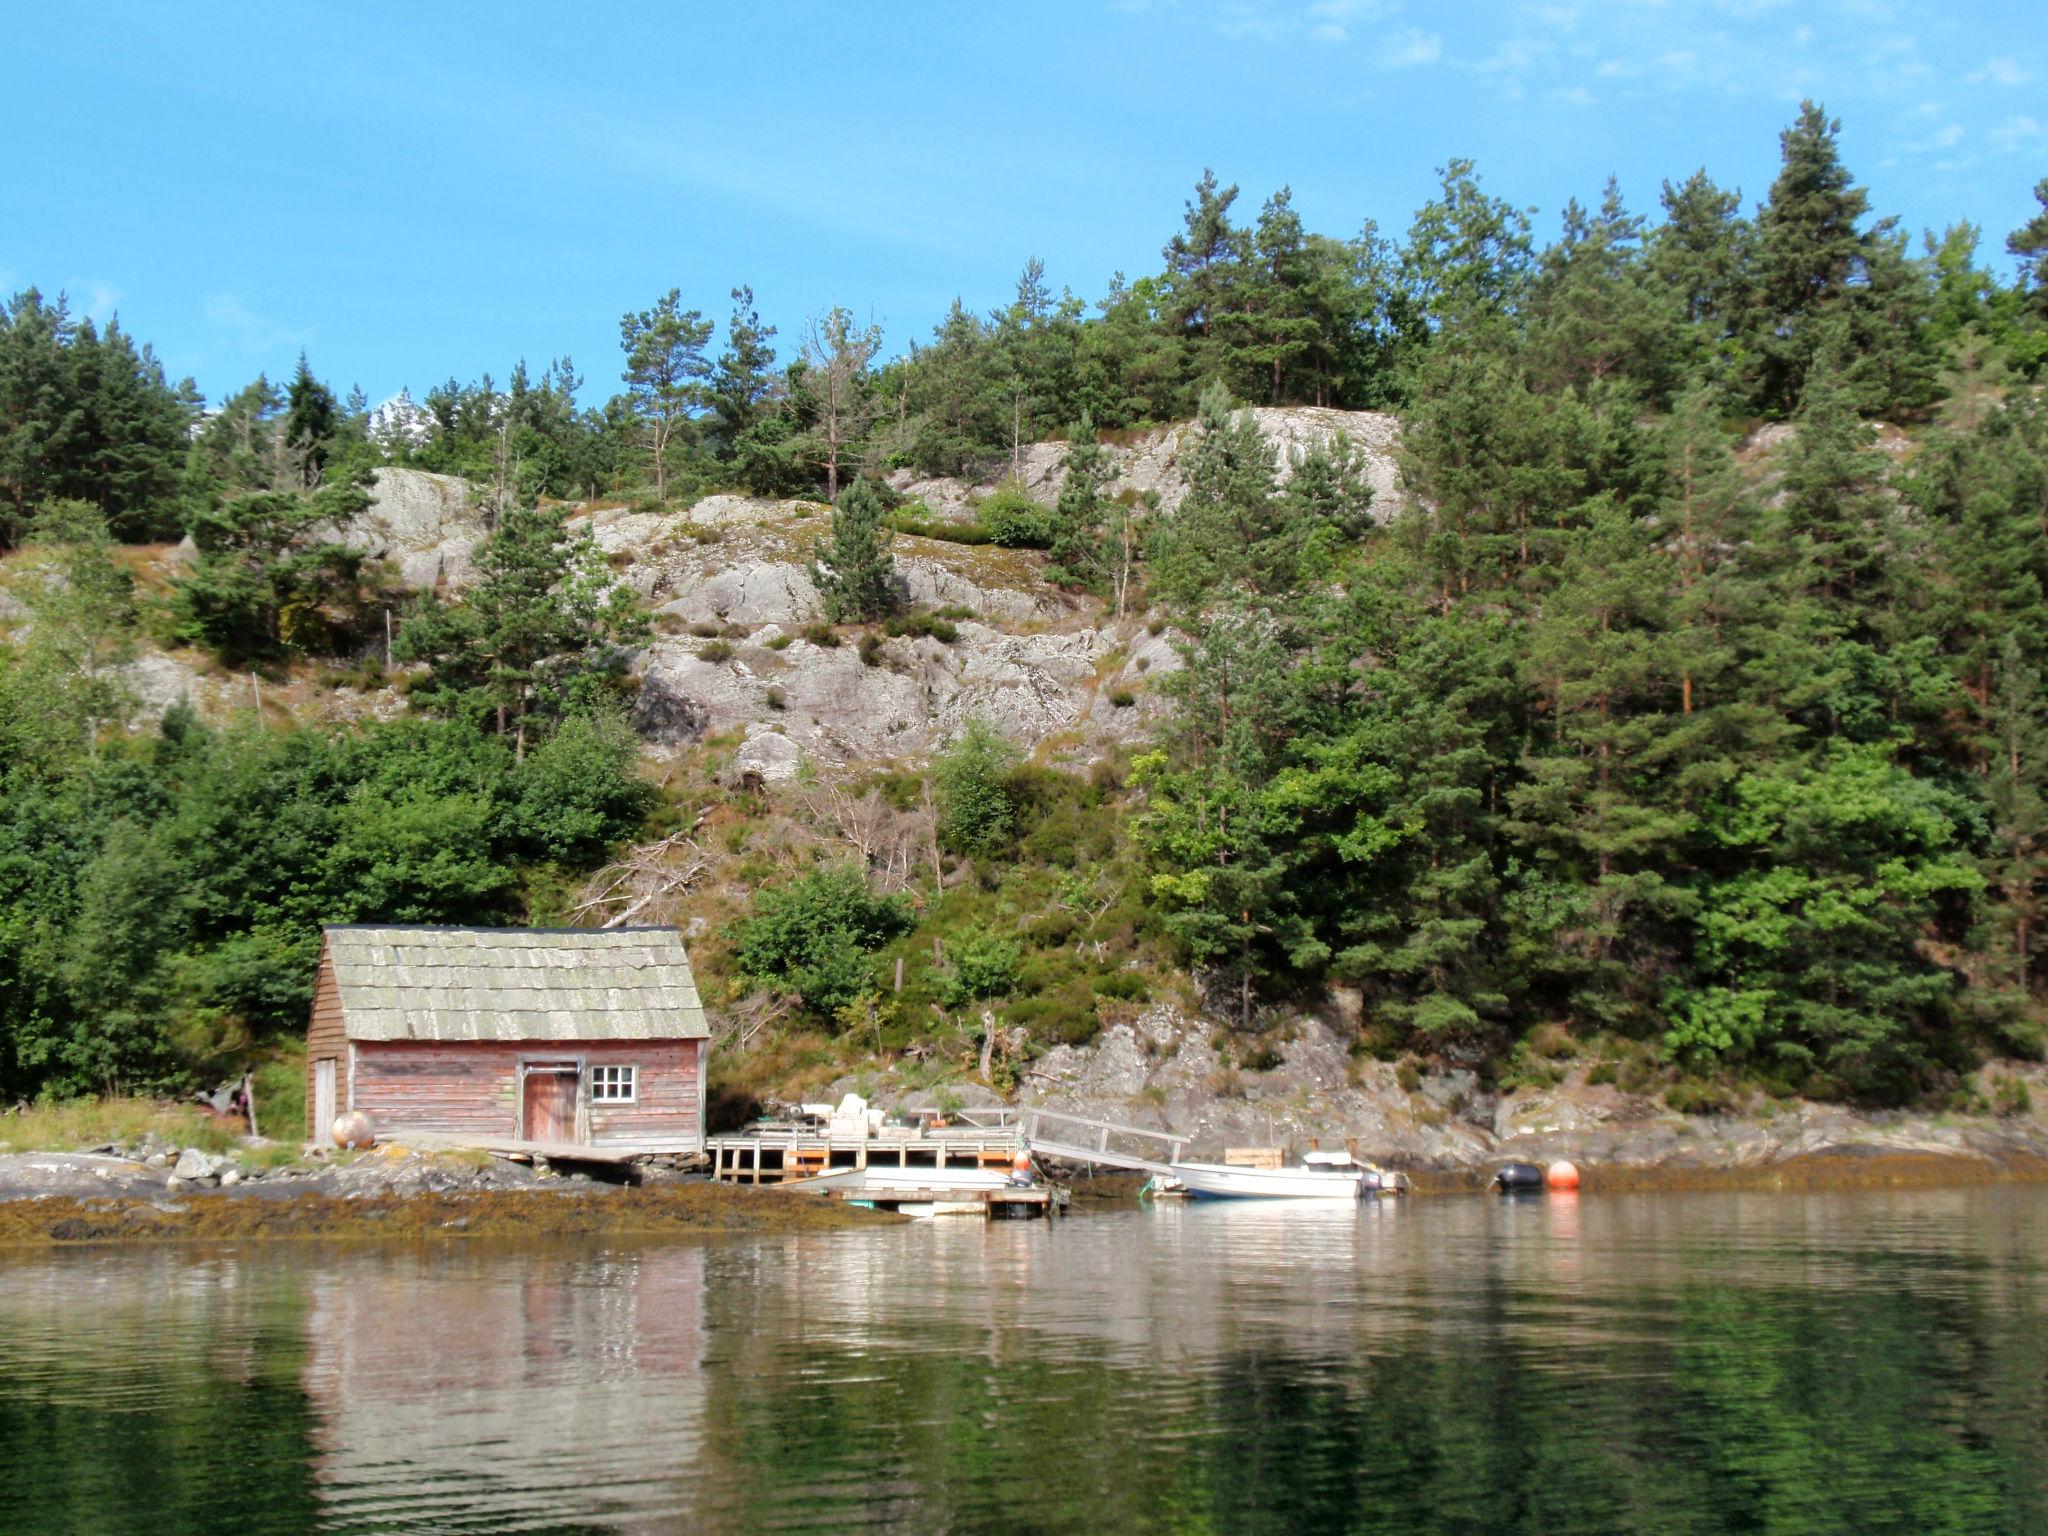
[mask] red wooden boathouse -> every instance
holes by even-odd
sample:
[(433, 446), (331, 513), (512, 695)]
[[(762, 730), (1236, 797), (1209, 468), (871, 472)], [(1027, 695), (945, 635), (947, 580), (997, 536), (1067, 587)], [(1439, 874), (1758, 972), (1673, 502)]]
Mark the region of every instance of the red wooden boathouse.
[(308, 1042), (308, 1106), (312, 1139), (330, 1143), (336, 1115), (351, 1109), (367, 1113), (380, 1133), (413, 1130), (486, 1140), (514, 1140), (655, 1152), (703, 1149), (707, 1025), (679, 932), (671, 927), (529, 930), (398, 926), (335, 926), (325, 929)]

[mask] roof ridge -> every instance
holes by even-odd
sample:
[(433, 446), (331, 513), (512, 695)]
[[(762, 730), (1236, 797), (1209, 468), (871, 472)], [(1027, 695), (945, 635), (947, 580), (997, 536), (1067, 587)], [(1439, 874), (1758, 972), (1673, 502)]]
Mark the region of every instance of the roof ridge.
[(664, 932), (681, 933), (681, 925), (669, 924), (625, 925), (597, 929), (566, 926), (543, 926), (531, 927), (452, 924), (380, 923), (337, 923), (321, 925), (321, 932), (387, 931), (512, 934), (570, 934), (594, 936), (609, 934)]

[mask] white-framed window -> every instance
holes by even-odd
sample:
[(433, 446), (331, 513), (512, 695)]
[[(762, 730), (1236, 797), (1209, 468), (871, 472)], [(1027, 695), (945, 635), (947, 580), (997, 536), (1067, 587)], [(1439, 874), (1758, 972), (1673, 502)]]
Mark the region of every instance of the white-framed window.
[(634, 1103), (637, 1095), (637, 1067), (630, 1065), (599, 1065), (590, 1068), (590, 1098), (593, 1103)]

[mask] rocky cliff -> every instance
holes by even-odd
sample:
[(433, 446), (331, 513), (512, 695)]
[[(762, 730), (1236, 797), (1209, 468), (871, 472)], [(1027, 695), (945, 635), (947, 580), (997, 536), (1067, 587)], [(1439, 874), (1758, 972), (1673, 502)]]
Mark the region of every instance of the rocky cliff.
[[(976, 716), (1051, 759), (1085, 763), (1113, 743), (1135, 739), (1159, 704), (1151, 685), (1179, 664), (1169, 634), (1044, 584), (1042, 554), (905, 535), (894, 541), (899, 577), (908, 606), (967, 613), (949, 643), (927, 636), (890, 639), (875, 652), (802, 635), (823, 613), (807, 570), (831, 511), (819, 503), (714, 495), (681, 512), (646, 512), (604, 502), (577, 508), (572, 525), (588, 530), (618, 575), (654, 611), (658, 636), (632, 663), (642, 685), (638, 722), (652, 752), (735, 730), (748, 738), (742, 767), (770, 778), (791, 774), (805, 757), (821, 766), (926, 755)], [(459, 479), (397, 469), (379, 472), (370, 507), (342, 536), (392, 564), (405, 587), (461, 587), (471, 578), (471, 552), (485, 532)], [(1395, 419), (1381, 414), (1301, 408), (1254, 412), (1287, 474), (1294, 456), (1342, 432), (1360, 447), (1382, 512), (1398, 505)], [(1168, 509), (1186, 493), (1179, 465), (1193, 429), (1185, 423), (1109, 446), (1110, 491), (1154, 492)], [(994, 485), (897, 473), (891, 484), (940, 519), (966, 519)], [(1064, 445), (1050, 442), (1023, 451), (1020, 478), (1034, 496), (1050, 504), (1063, 481)]]

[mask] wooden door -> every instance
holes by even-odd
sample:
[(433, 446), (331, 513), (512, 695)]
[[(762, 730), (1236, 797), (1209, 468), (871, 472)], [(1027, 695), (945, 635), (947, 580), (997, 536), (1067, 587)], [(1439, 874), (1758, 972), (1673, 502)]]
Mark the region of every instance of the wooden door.
[(528, 1067), (524, 1077), (522, 1126), (524, 1139), (537, 1142), (566, 1143), (575, 1141), (578, 1071), (573, 1065), (558, 1067)]
[(318, 1145), (331, 1145), (333, 1141), (333, 1124), (337, 1116), (336, 1061), (332, 1058), (323, 1058), (316, 1061), (314, 1067), (314, 1099), (310, 1139)]

